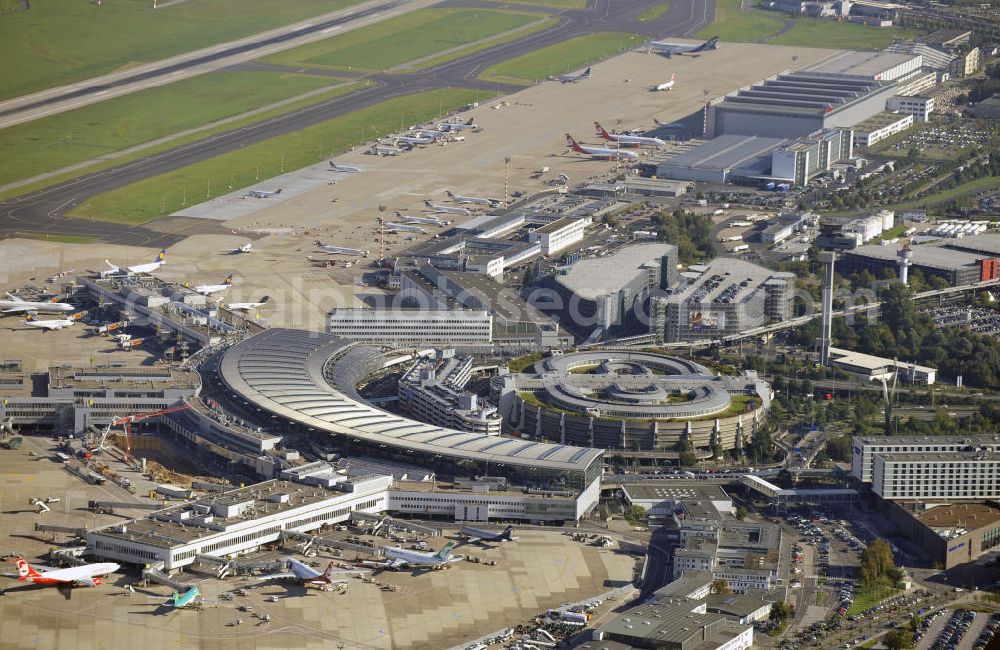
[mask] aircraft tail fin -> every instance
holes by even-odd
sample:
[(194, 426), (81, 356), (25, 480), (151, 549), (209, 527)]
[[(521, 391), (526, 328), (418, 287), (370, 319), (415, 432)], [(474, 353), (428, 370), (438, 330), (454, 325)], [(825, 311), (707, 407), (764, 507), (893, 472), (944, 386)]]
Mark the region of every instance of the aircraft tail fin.
[(282, 190), (282, 188), (278, 188), (274, 193), (276, 195), (281, 194)]
[(435, 557), (442, 560), (446, 560), (450, 558), (452, 554), (452, 550), (455, 545), (455, 542), (448, 542), (439, 552), (435, 554)]
[(474, 118), (470, 117), (466, 122), (465, 124), (470, 126), (474, 124)]
[(331, 561), (322, 575), (322, 579), (327, 582), (331, 582), (331, 578), (334, 567), (334, 562)]
[(270, 295), (264, 295), (259, 301), (262, 305), (267, 303), (270, 299)]
[(38, 577), (41, 575), (22, 557), (16, 557), (15, 563), (18, 569), (19, 578), (18, 579), (23, 581), (30, 577)]
[(154, 259), (154, 262), (161, 262), (165, 261), (166, 249), (161, 249), (157, 255)]
[(719, 38), (718, 36), (713, 36), (705, 42), (704, 47), (706, 49), (716, 49)]
[(608, 133), (599, 123), (595, 121), (594, 123), (597, 135), (601, 136), (603, 138), (608, 139)]
[(581, 77), (585, 78), (589, 78), (591, 75), (591, 67), (589, 67), (582, 73)]
[(513, 530), (513, 526), (507, 526), (501, 534), (499, 539), (510, 541)]
[(223, 283), (223, 284), (228, 286), (232, 285), (233, 281), (233, 275), (229, 274)]
[(449, 198), (454, 198), (455, 195), (449, 190), (446, 190), (446, 193)]
[(25, 316), (25, 322), (33, 322), (35, 319), (32, 313), (28, 312)]

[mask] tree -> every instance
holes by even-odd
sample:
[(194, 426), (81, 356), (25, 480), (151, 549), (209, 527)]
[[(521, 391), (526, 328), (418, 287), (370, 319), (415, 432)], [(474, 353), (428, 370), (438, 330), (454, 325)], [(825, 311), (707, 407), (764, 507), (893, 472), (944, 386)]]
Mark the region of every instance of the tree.
[(883, 642), (889, 650), (902, 650), (909, 648), (913, 645), (913, 633), (905, 629), (895, 629), (888, 632), (883, 639)]
[(711, 584), (711, 593), (724, 595), (731, 594), (732, 590), (729, 585), (727, 580), (723, 579), (715, 579)]
[(769, 616), (769, 620), (776, 625), (780, 625), (786, 622), (790, 618), (792, 614), (790, 606), (786, 603), (782, 601), (778, 601), (773, 604)]
[(636, 522), (640, 522), (646, 519), (646, 509), (639, 505), (631, 505), (625, 514), (625, 518), (629, 521), (634, 523)]
[(740, 521), (744, 521), (747, 517), (749, 513), (745, 507), (739, 506), (736, 511), (735, 517)]

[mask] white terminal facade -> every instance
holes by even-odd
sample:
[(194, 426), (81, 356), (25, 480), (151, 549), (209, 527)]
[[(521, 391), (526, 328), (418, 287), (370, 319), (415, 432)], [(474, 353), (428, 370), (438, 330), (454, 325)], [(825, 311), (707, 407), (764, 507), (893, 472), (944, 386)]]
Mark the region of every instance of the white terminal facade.
[(579, 218), (564, 217), (553, 222), (542, 226), (529, 233), (529, 243), (540, 243), (542, 255), (548, 256), (582, 241), (586, 227), (591, 224), (591, 217)]
[(490, 312), (483, 310), (436, 309), (401, 309), (375, 310), (367, 308), (335, 308), (328, 313), (327, 332), (334, 336), (348, 338), (358, 341), (403, 345), (412, 344), (444, 346), (489, 344), (492, 340), (493, 322)]

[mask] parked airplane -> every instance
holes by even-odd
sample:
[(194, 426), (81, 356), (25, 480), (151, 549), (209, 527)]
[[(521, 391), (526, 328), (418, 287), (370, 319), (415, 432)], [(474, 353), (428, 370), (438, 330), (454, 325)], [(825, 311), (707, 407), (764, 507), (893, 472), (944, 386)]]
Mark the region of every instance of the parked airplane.
[(396, 217), (408, 223), (414, 223), (427, 224), (441, 226), (446, 225), (442, 220), (435, 216), (405, 215), (395, 211)]
[(645, 145), (658, 146), (666, 145), (664, 140), (654, 137), (650, 137), (608, 133), (598, 122), (595, 122), (595, 127), (599, 136), (608, 141), (617, 143), (623, 146), (627, 146), (636, 147)]
[(567, 142), (567, 147), (577, 152), (599, 159), (613, 159), (618, 158), (635, 159), (639, 156), (634, 152), (626, 151), (622, 151), (615, 149), (582, 145), (576, 142), (569, 133), (566, 134)]
[(368, 149), (367, 153), (382, 156), (396, 156), (405, 152), (404, 149), (382, 145), (377, 145)]
[(255, 198), (260, 199), (269, 198), (277, 195), (281, 193), (282, 189), (280, 188), (274, 191), (255, 190), (251, 190), (242, 198)]
[(444, 130), (430, 129), (417, 129), (416, 132), (421, 136), (436, 139), (440, 137), (448, 135), (448, 132)]
[(512, 537), (513, 526), (507, 526), (503, 531), (498, 533), (469, 527), (465, 527), (461, 528), (458, 534), (466, 539), (468, 543), (491, 542), (506, 542), (516, 540), (517, 538)]
[(15, 295), (7, 292), (8, 300), (0, 300), (0, 312), (13, 314), (27, 312), (57, 313), (73, 311), (75, 308), (72, 304), (50, 301), (26, 301)]
[(570, 74), (561, 74), (554, 77), (550, 76), (549, 80), (559, 81), (564, 84), (567, 83), (574, 83), (591, 78), (591, 68), (589, 67), (581, 74), (576, 75)]
[(98, 272), (102, 277), (117, 275), (149, 274), (157, 270), (161, 265), (165, 264), (166, 249), (161, 249), (152, 262), (123, 268), (116, 266), (106, 259), (107, 270)]
[(672, 74), (670, 81), (662, 83), (654, 87), (654, 91), (668, 91), (672, 89), (675, 84), (675, 74)]
[(247, 311), (258, 308), (266, 304), (270, 300), (270, 296), (264, 295), (259, 302), (228, 303), (224, 306), (230, 310)]
[(37, 329), (41, 329), (46, 331), (51, 330), (57, 330), (73, 326), (76, 322), (73, 318), (63, 319), (36, 320), (32, 314), (28, 313), (25, 318), (24, 324)]
[(370, 251), (354, 248), (324, 244), (317, 240), (315, 245), (327, 253), (334, 254), (349, 255), (359, 257), (368, 257)]
[(474, 129), (478, 128), (474, 123), (474, 118), (469, 118), (469, 120), (463, 123), (447, 122), (440, 124), (438, 128), (448, 131), (458, 131), (468, 129)]
[(233, 275), (229, 274), (222, 284), (209, 284), (197, 285), (194, 287), (194, 291), (206, 295), (223, 292), (229, 289), (232, 285)]
[(43, 585), (52, 584), (57, 585), (94, 587), (100, 585), (104, 580), (103, 576), (119, 570), (120, 565), (116, 563), (103, 563), (89, 564), (62, 569), (57, 569), (39, 572), (35, 569), (22, 557), (17, 557), (15, 561), (19, 575), (18, 580)]
[(404, 549), (400, 547), (388, 547), (384, 549), (386, 562), (365, 562), (369, 564), (395, 570), (410, 567), (428, 567), (436, 570), (449, 567), (454, 563), (464, 560), (464, 556), (452, 554), (452, 550), (456, 543), (452, 542), (447, 544), (439, 551), (435, 553), (423, 552)]
[(494, 198), (476, 197), (455, 195), (450, 191), (446, 191), (447, 195), (455, 202), (469, 204), (486, 205), (492, 208), (496, 208), (502, 205), (502, 201)]
[(655, 53), (669, 58), (673, 55), (691, 54), (703, 52), (717, 49), (718, 36), (709, 39), (703, 43), (698, 45), (690, 45), (657, 41), (653, 41), (648, 44), (647, 53)]
[(257, 578), (258, 581), (283, 579), (292, 580), (303, 585), (316, 585), (325, 586), (349, 582), (349, 577), (362, 575), (368, 571), (357, 569), (351, 569), (335, 570), (332, 560), (322, 573), (304, 563), (292, 558), (285, 558), (285, 562), (288, 566), (290, 571), (262, 575)]
[(182, 593), (174, 591), (171, 599), (167, 601), (166, 605), (177, 609), (194, 608), (198, 607), (202, 604), (199, 598), (200, 594), (200, 589), (196, 586), (192, 586), (191, 588)]
[(425, 206), (434, 211), (444, 213), (471, 215), (471, 211), (465, 208), (441, 205), (433, 203), (428, 200), (424, 200)]
[(663, 122), (655, 118), (653, 119), (654, 123), (658, 126), (662, 128), (668, 128), (681, 129), (686, 128), (684, 124), (679, 122)]
[(396, 136), (396, 141), (411, 145), (425, 145), (434, 143), (436, 139), (435, 137), (419, 136)]
[(233, 254), (252, 253), (252, 241), (227, 251), (229, 254)]
[(425, 233), (426, 231), (422, 228), (420, 226), (390, 222), (383, 222), (384, 227), (391, 231), (400, 232)]
[(342, 172), (355, 173), (359, 173), (362, 171), (359, 167), (344, 165), (337, 164), (336, 162), (331, 160), (329, 164), (332, 170)]

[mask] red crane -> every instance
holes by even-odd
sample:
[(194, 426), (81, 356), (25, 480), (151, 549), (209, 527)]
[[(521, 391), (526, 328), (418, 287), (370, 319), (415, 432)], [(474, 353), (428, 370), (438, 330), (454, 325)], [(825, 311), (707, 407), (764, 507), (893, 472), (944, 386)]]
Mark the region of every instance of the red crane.
[(114, 418), (107, 429), (119, 425), (123, 425), (125, 433), (126, 446), (125, 451), (125, 458), (126, 462), (131, 461), (131, 424), (150, 418), (185, 410), (192, 408), (189, 404), (173, 407), (159, 411), (151, 412), (138, 413), (122, 417)]

